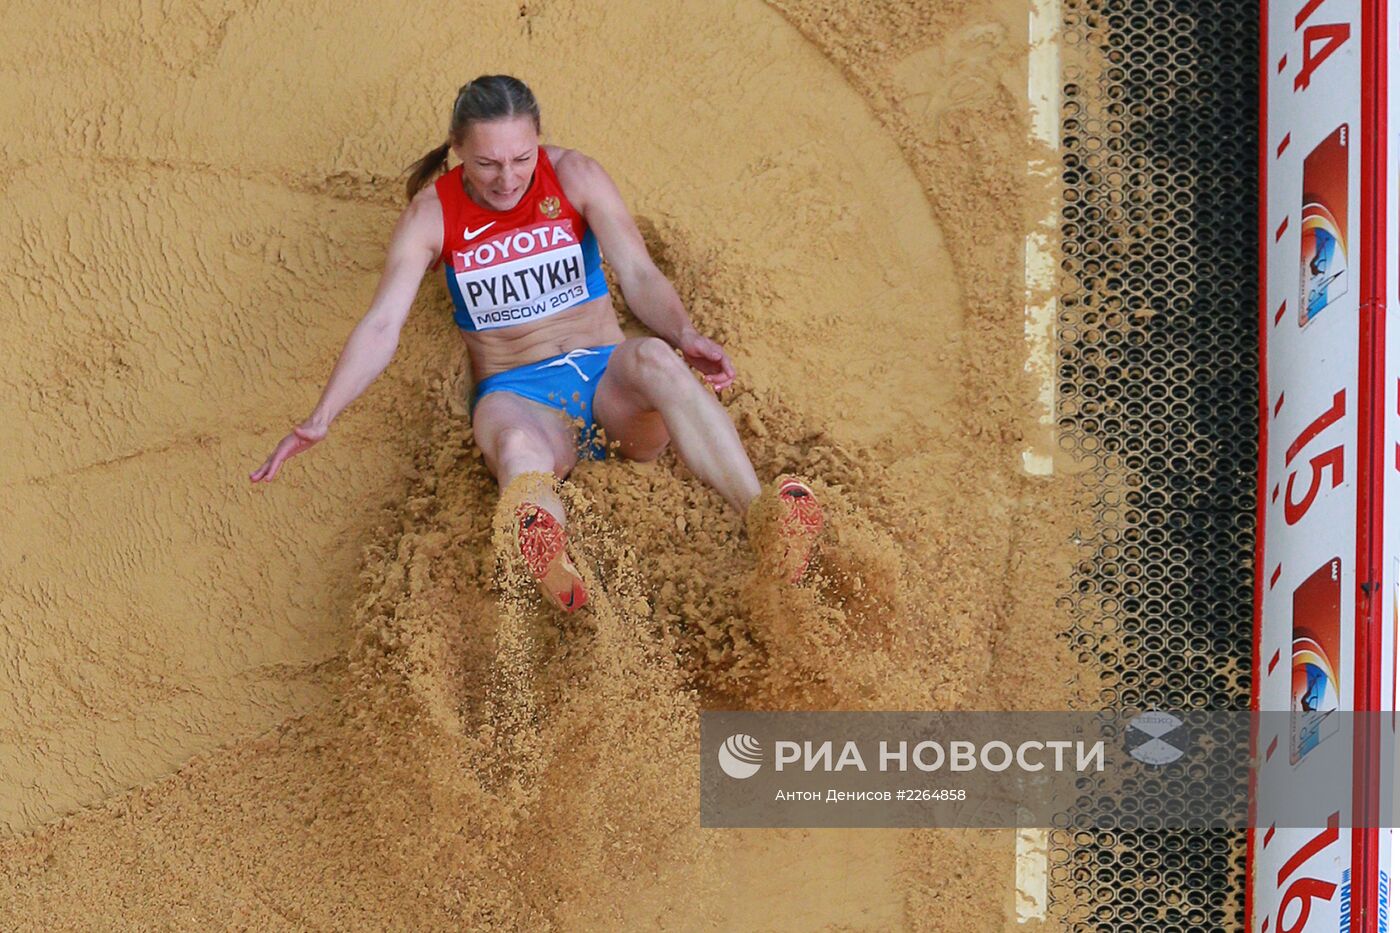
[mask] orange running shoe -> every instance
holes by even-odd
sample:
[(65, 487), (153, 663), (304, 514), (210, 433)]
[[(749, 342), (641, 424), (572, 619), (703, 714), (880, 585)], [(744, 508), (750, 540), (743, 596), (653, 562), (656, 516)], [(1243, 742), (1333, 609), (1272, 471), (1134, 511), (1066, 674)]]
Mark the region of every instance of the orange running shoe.
[(789, 582), (797, 583), (807, 569), (816, 540), (824, 525), (823, 513), (810, 487), (793, 476), (778, 477), (777, 496), (788, 506), (780, 521), (780, 537), (785, 543), (784, 567), (791, 568)]
[(545, 597), (564, 612), (570, 613), (584, 606), (588, 599), (581, 575), (567, 554), (567, 539), (565, 530), (548, 511), (533, 503), (523, 503), (516, 508), (518, 543), (530, 573), (538, 582)]

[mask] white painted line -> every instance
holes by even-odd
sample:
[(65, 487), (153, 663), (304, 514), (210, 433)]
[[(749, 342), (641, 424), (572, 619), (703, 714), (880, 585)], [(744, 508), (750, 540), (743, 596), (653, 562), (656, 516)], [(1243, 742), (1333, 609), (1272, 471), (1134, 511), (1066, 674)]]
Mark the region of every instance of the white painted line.
[(1046, 920), (1048, 905), (1048, 873), (1049, 831), (1042, 828), (1019, 828), (1016, 833), (1016, 859), (1015, 912), (1017, 924)]
[[(1053, 202), (1036, 229), (1026, 236), (1025, 254), (1027, 371), (1039, 376), (1037, 429), (1023, 454), (1023, 470), (1034, 475), (1052, 474), (1055, 439), (1055, 324), (1058, 304), (1056, 296), (1059, 207)], [(1028, 94), (1031, 138), (1058, 153), (1060, 142), (1061, 70), (1059, 36), (1062, 21), (1060, 0), (1033, 0), (1029, 18)], [(1057, 157), (1048, 162), (1034, 159), (1027, 168), (1033, 177), (1058, 178), (1060, 167)]]
[[(1025, 260), (1027, 371), (1039, 377), (1037, 430), (1023, 454), (1023, 468), (1029, 475), (1053, 474), (1055, 438), (1055, 326), (1058, 304), (1056, 295), (1059, 209), (1057, 199), (1051, 203), (1038, 228), (1026, 237)], [(1028, 96), (1031, 138), (1058, 154), (1060, 143), (1061, 71), (1059, 37), (1062, 22), (1060, 0), (1033, 0), (1029, 18)], [(1015, 917), (1018, 924), (1045, 921), (1048, 909), (1049, 830), (1043, 828), (1017, 828), (1016, 835)], [(1031, 175), (1049, 179), (1058, 177), (1060, 166), (1057, 156), (1047, 162), (1035, 160), (1027, 167)]]

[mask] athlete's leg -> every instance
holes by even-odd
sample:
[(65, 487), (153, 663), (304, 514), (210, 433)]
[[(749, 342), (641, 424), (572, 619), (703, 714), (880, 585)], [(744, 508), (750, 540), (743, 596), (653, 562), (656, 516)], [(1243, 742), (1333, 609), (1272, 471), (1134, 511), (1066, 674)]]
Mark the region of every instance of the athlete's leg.
[(684, 464), (743, 515), (761, 489), (756, 474), (729, 415), (711, 389), (701, 383), (681, 358), (660, 337), (629, 338), (615, 349), (594, 395), (593, 414), (610, 442), (618, 442), (621, 456), (644, 461), (656, 458), (671, 441)]
[[(507, 391), (497, 391), (482, 397), (472, 414), (473, 433), (487, 465), (502, 491), (518, 476), (527, 472), (553, 473), (561, 479), (566, 478), (577, 462), (577, 443), (574, 430), (557, 410)], [(565, 521), (564, 506), (553, 490), (545, 490), (536, 501), (561, 523)]]
[[(566, 477), (577, 462), (577, 430), (552, 408), (506, 391), (489, 393), (479, 401), (473, 413), (473, 430), (476, 442), (502, 491), (516, 478), (528, 472), (551, 473), (561, 479)], [(516, 536), (528, 569), (550, 601), (566, 611), (573, 611), (588, 602), (583, 581), (566, 550), (565, 507), (551, 485), (542, 484), (529, 492), (527, 500), (516, 507)]]
[[(778, 477), (771, 498), (759, 498), (761, 487), (730, 417), (709, 387), (702, 384), (665, 341), (651, 337), (628, 339), (614, 351), (593, 400), (594, 417), (623, 456), (638, 460), (653, 460), (672, 440), (682, 461), (744, 516), (752, 545), (760, 551), (760, 561), (782, 578), (795, 583), (804, 573), (824, 519), (810, 488), (794, 477)], [(764, 527), (777, 531), (771, 538), (764, 534)]]

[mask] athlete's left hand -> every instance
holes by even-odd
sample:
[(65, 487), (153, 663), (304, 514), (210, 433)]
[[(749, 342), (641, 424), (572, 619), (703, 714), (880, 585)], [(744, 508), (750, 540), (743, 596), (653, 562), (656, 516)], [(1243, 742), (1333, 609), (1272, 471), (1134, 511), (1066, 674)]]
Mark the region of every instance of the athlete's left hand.
[(723, 348), (716, 342), (691, 329), (687, 329), (678, 340), (677, 345), (687, 363), (701, 374), (707, 383), (717, 392), (727, 387), (734, 381), (735, 371), (732, 363)]

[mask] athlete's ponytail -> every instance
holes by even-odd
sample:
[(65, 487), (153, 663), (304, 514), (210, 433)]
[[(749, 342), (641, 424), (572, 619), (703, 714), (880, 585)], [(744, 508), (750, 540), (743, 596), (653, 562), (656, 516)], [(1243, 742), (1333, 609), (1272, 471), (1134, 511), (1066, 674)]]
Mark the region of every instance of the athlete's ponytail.
[(444, 171), (452, 145), (460, 143), (470, 123), (502, 119), (522, 115), (530, 116), (533, 120), (536, 131), (540, 130), (540, 113), (537, 101), (528, 86), (510, 75), (485, 75), (475, 79), (460, 88), (453, 107), (447, 141), (429, 152), (408, 168), (410, 175), (407, 185), (407, 195), (409, 202), (427, 184)]
[(408, 169), (411, 173), (407, 185), (407, 198), (411, 202), (415, 195), (431, 180), (445, 169), (452, 143), (450, 139), (440, 146), (430, 151)]

